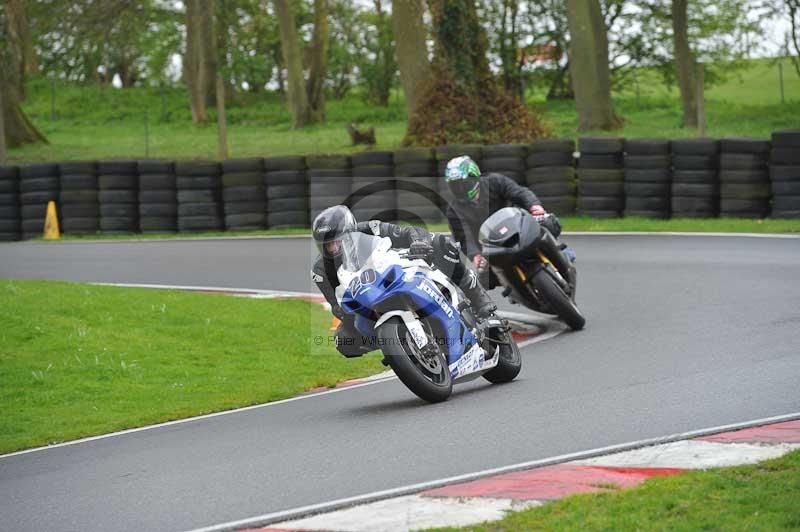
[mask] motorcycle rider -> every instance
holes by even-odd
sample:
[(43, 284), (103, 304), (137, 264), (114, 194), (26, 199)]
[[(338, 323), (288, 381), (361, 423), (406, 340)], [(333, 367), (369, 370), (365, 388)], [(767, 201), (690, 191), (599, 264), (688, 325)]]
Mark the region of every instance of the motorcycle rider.
[[(528, 211), (557, 238), (561, 232), (561, 226), (557, 216), (547, 213), (534, 193), (529, 189), (521, 186), (507, 176), (496, 173), (482, 174), (478, 165), (468, 155), (451, 159), (446, 166), (445, 179), (454, 201), (450, 202), (446, 214), (453, 237), (463, 245), (466, 254), (479, 272), (484, 273), (488, 270), (488, 265), (481, 254), (481, 247), (476, 238), (481, 226), (486, 219), (499, 209), (509, 206), (515, 206)], [(563, 250), (571, 262), (575, 260), (574, 251), (562, 245)]]
[(454, 283), (458, 285), (470, 301), (479, 320), (484, 320), (493, 316), (496, 306), (478, 281), (476, 275), (468, 266), (457, 244), (443, 235), (434, 236), (425, 229), (418, 227), (405, 227), (376, 220), (357, 222), (351, 211), (346, 206), (336, 205), (321, 212), (312, 223), (312, 234), (319, 251), (311, 272), (312, 279), (331, 307), (332, 314), (342, 321), (335, 332), (337, 349), (346, 357), (358, 357), (376, 347), (354, 341), (361, 337), (354, 325), (354, 316), (343, 311), (336, 298), (335, 291), (339, 284), (338, 273), (344, 247), (343, 239), (347, 233), (356, 232), (391, 238), (392, 247), (409, 248), (411, 255), (429, 258), (433, 265), (445, 273)]

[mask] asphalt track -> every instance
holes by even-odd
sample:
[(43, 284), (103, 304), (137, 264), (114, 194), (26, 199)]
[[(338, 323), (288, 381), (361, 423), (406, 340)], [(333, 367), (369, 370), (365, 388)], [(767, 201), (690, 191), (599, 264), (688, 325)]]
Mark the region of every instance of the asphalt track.
[[(800, 411), (800, 240), (709, 236), (573, 236), (568, 239), (579, 254), (579, 302), (589, 321), (585, 331), (565, 334), (523, 350), (524, 370), (514, 383), (496, 387), (479, 380), (456, 388), (450, 402), (425, 406), (395, 380), (251, 410), (0, 459), (0, 530), (184, 530), (475, 471), (658, 436)], [(108, 282), (214, 286), (310, 291), (307, 271), (312, 251), (308, 239), (293, 239), (122, 243), (17, 243), (0, 245), (0, 278), (40, 278)]]

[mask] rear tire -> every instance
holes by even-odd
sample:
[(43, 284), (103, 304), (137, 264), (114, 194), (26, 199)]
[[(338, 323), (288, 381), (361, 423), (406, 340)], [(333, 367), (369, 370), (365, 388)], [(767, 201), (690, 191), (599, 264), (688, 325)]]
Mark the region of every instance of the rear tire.
[(573, 330), (581, 330), (585, 325), (585, 319), (575, 304), (551, 275), (548, 271), (543, 269), (534, 275), (531, 281), (534, 287), (548, 303), (554, 312)]
[(402, 319), (398, 317), (393, 317), (388, 320), (377, 329), (376, 334), (381, 342), (383, 352), (387, 361), (398, 377), (413, 393), (422, 399), (432, 403), (442, 402), (450, 397), (452, 390), (452, 380), (446, 359), (440, 349), (437, 354), (439, 367), (441, 371), (435, 374), (422, 366), (411, 350), (417, 348), (410, 335)]

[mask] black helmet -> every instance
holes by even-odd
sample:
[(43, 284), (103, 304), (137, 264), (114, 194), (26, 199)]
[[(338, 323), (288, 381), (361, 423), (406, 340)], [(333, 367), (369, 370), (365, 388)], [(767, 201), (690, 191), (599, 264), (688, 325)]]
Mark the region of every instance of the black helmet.
[(356, 231), (356, 219), (350, 210), (345, 205), (337, 205), (328, 208), (321, 212), (314, 220), (312, 227), (312, 231), (313, 237), (321, 254), (325, 258), (331, 259), (340, 256), (343, 250), (342, 239), (347, 233)]

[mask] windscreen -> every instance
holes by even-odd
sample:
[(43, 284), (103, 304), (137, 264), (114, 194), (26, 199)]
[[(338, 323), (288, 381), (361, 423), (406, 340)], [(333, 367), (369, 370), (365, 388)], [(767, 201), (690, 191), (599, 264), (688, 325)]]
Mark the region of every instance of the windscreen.
[(386, 247), (381, 245), (385, 239), (381, 237), (358, 232), (349, 232), (343, 238), (343, 256), (342, 267), (348, 271), (355, 272), (360, 270), (370, 263), (370, 259), (377, 248)]

